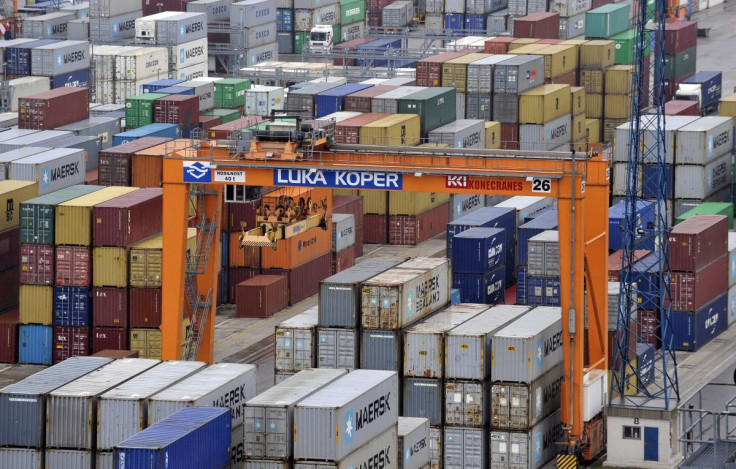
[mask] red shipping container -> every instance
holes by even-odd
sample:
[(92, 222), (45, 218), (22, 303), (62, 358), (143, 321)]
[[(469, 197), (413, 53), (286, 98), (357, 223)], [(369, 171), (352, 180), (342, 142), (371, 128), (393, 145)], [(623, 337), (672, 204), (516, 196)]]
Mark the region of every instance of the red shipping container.
[(696, 215), (673, 227), (669, 236), (670, 268), (673, 271), (696, 272), (721, 256), (726, 254), (728, 250), (728, 217), (717, 215)]
[(85, 287), (90, 285), (91, 275), (91, 248), (82, 246), (56, 246), (56, 284), (62, 286), (72, 286)]
[(102, 287), (96, 287), (92, 289), (92, 302), (93, 322), (94, 326), (128, 328), (128, 288)]
[(13, 228), (0, 233), (0, 271), (13, 267), (18, 265), (20, 260), (20, 232), (19, 228)]
[(21, 265), (20, 263), (21, 275), (20, 282), (24, 284), (45, 285), (54, 285), (54, 247), (47, 245), (23, 244), (21, 247)]
[(518, 124), (512, 124), (506, 123), (501, 125), (501, 130), (500, 134), (501, 138), (501, 142), (500, 145), (502, 149), (517, 150), (518, 148), (519, 132), (519, 128)]
[(696, 311), (728, 290), (728, 256), (724, 255), (696, 272), (671, 272), (671, 281), (672, 311)]
[(137, 152), (165, 143), (171, 140), (170, 138), (156, 137), (146, 137), (131, 142), (109, 148), (99, 153), (99, 184), (105, 186), (130, 186), (131, 182), (132, 159), (132, 155)]
[(513, 33), (515, 37), (545, 39), (559, 39), (559, 13), (545, 12), (538, 12), (519, 18), (515, 18), (513, 24)]
[(229, 213), (228, 231), (241, 231), (241, 227), (245, 227), (246, 231), (256, 227), (256, 211), (260, 203), (260, 200), (256, 200), (252, 201), (239, 203), (228, 203)]
[(335, 133), (335, 139), (336, 143), (353, 144), (359, 144), (359, 133), (362, 126), (389, 116), (391, 114), (381, 113), (367, 113), (365, 114), (348, 119), (336, 124)]
[[(356, 48), (361, 45), (376, 40), (376, 38), (365, 37), (361, 37), (333, 46), (333, 50), (340, 54), (354, 53), (358, 50)], [(344, 64), (350, 66), (354, 65), (354, 59), (349, 59), (335, 58), (333, 61), (334, 65), (338, 65), (339, 66)]]
[(199, 97), (190, 95), (170, 95), (163, 98), (157, 99), (154, 104), (154, 121), (160, 123), (167, 123), (180, 125), (182, 129), (188, 129), (199, 122)]
[[(608, 281), (615, 282), (620, 282), (620, 274), (623, 267), (622, 250), (619, 250), (609, 255), (609, 266)], [(652, 252), (645, 250), (635, 250), (634, 255), (635, 263), (649, 255)]]
[(128, 350), (128, 330), (123, 328), (95, 327), (92, 338), (92, 351), (113, 350)]
[(187, 12), (186, 4), (194, 0), (142, 0), (142, 10), (144, 16), (152, 15), (164, 11), (176, 11)]
[(592, 0), (592, 3), (591, 8), (594, 9), (609, 4), (614, 3), (614, 1), (612, 0)]
[(577, 86), (578, 79), (577, 76), (577, 72), (578, 71), (574, 70), (557, 77), (551, 78), (546, 78), (545, 81), (546, 84), (566, 84), (572, 86)]
[(659, 349), (660, 339), (662, 335), (659, 318), (659, 312), (655, 310), (643, 310), (641, 309), (637, 311), (638, 317), (636, 324), (633, 323), (633, 317), (632, 320), (631, 328), (636, 330), (637, 339), (636, 342), (643, 343), (647, 343)]
[(0, 312), (17, 306), (19, 301), (20, 273), (20, 266), (16, 266), (0, 272)]
[(235, 304), (235, 287), (240, 283), (251, 278), (252, 278), (261, 273), (260, 268), (230, 268), (228, 271), (228, 280), (229, 290), (228, 299), (231, 304)]
[(222, 120), (221, 116), (207, 116), (199, 115), (199, 124), (200, 128), (206, 132), (210, 130), (214, 127), (222, 124)]
[(388, 244), (388, 215), (366, 214), (364, 217), (364, 223), (363, 227), (364, 235), (364, 243), (383, 244)]
[(584, 422), (584, 433), (587, 437), (586, 444), (582, 450), (583, 457), (585, 461), (591, 461), (597, 458), (598, 455), (602, 453), (606, 446), (606, 420), (603, 414), (600, 414), (588, 422)]
[(129, 308), (130, 328), (149, 327), (160, 327), (162, 320), (162, 312), (161, 289), (130, 288)]
[(665, 49), (667, 54), (674, 55), (696, 46), (697, 42), (697, 23), (690, 21), (676, 21), (665, 25)]
[(97, 205), (93, 209), (93, 246), (114, 246), (127, 247), (156, 234), (162, 231), (163, 192), (161, 188), (143, 188)]
[(265, 269), (262, 274), (273, 275), (281, 275), (286, 277), (288, 289), (288, 301), (289, 305), (293, 305), (304, 299), (317, 293), (319, 289), (319, 282), (324, 279), (330, 276), (332, 259), (331, 252), (298, 267), (290, 270), (276, 269)]
[(287, 280), (284, 276), (276, 275), (258, 275), (237, 285), (235, 289), (236, 299), (236, 313), (238, 317), (263, 318), (268, 317), (285, 308), (288, 304), (287, 295)]
[(22, 129), (53, 130), (52, 129), (89, 118), (89, 88), (62, 87), (19, 98), (19, 115), (18, 126)]
[(398, 86), (384, 85), (376, 85), (345, 97), (345, 103), (344, 110), (347, 111), (367, 113), (371, 113), (372, 98), (398, 88)]
[(446, 203), (418, 215), (393, 215), (389, 216), (389, 244), (396, 245), (416, 245), (445, 231), (449, 220), (449, 204)]
[(0, 363), (16, 363), (18, 358), (18, 339), (19, 317), (19, 309), (14, 310), (0, 314)]
[(362, 257), (364, 252), (364, 228), (364, 226), (356, 227), (356, 239), (355, 244), (356, 258)]
[(363, 205), (363, 200), (362, 196), (338, 195), (333, 197), (333, 213), (342, 214), (352, 214), (355, 218), (355, 226), (358, 227), (362, 226), (364, 222)]
[[(664, 111), (665, 115), (678, 116), (700, 116), (699, 105), (698, 101), (678, 100), (671, 100), (666, 102)], [(656, 113), (656, 110), (651, 110), (650, 113)]]
[(229, 248), (227, 265), (231, 267), (238, 267), (259, 268), (261, 265), (261, 247), (247, 246), (241, 248), (239, 245), (239, 239), (241, 235), (241, 231), (229, 233)]
[(54, 340), (53, 363), (56, 364), (68, 358), (76, 356), (87, 356), (89, 352), (90, 339), (89, 328), (83, 327), (70, 327), (54, 326)]
[(484, 43), (484, 53), (499, 54), (507, 54), (509, 45), (511, 43), (517, 39), (516, 37), (510, 37), (500, 36), (490, 39), (486, 40)]
[(215, 139), (232, 139), (234, 133), (262, 122), (263, 118), (260, 116), (246, 116), (227, 123), (216, 126), (211, 129), (207, 135), (208, 138)]
[(90, 185), (98, 185), (99, 181), (99, 169), (94, 169), (86, 172), (85, 179), (85, 184)]
[(382, 26), (382, 10), (387, 6), (392, 3), (392, 0), (366, 0), (365, 4), (366, 14), (366, 26)]
[(116, 350), (106, 349), (95, 353), (89, 356), (117, 359), (134, 358), (139, 358), (139, 351), (123, 350)]
[(337, 253), (332, 253), (332, 259), (331, 274), (333, 275), (354, 266), (356, 260), (355, 245), (353, 245)]
[[(446, 52), (418, 61), (416, 65), (416, 86), (435, 87), (441, 86), (442, 82), (442, 71), (443, 63), (445, 62), (468, 54), (471, 51), (454, 51), (452, 52)], [(363, 112), (370, 112), (368, 111), (360, 111)]]

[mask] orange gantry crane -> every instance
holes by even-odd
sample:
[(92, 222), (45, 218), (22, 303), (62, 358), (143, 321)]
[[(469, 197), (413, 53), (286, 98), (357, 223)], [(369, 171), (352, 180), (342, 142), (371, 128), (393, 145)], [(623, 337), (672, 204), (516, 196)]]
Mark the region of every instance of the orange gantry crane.
[[(204, 251), (219, 253), (219, 224), (208, 222), (217, 218), (224, 185), (281, 186), (301, 186), (429, 192), (540, 196), (556, 197), (559, 218), (561, 306), (563, 320), (564, 374), (561, 409), (570, 447), (584, 445), (588, 438), (583, 419), (584, 398), (583, 389), (584, 376), (590, 369), (607, 370), (607, 344), (608, 324), (607, 301), (609, 164), (599, 145), (593, 145), (589, 153), (443, 149), (402, 147), (339, 146), (329, 149), (313, 145), (301, 152), (297, 145), (253, 142), (249, 151), (237, 153), (232, 147), (218, 146), (216, 142), (201, 141), (167, 154), (163, 164), (163, 351), (163, 359), (193, 358), (213, 362), (215, 309), (213, 298), (217, 291), (218, 267), (215, 254), (207, 258)], [(201, 228), (198, 232), (198, 252), (188, 258), (185, 254), (191, 186), (200, 201), (196, 221)], [(195, 337), (187, 340), (182, 336), (182, 326), (188, 315), (191, 319)], [(584, 291), (587, 295), (588, 332), (584, 328)], [(584, 349), (588, 351), (588, 363), (584, 363)]]

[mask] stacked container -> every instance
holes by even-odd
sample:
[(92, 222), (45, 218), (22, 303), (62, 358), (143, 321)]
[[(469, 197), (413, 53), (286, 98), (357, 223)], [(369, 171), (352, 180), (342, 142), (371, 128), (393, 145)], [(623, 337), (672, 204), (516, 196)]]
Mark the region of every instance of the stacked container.
[(89, 88), (78, 88), (64, 87), (24, 97), (19, 100), (19, 128), (24, 129), (50, 130), (68, 124), (89, 118)]
[(354, 266), (356, 257), (356, 250), (355, 246), (356, 240), (355, 216), (351, 214), (333, 214), (332, 224), (333, 222), (332, 235), (333, 233), (332, 247), (332, 265), (331, 272), (333, 275)]
[[(525, 288), (527, 304), (541, 306), (560, 306), (560, 280), (559, 257), (559, 232), (554, 230), (548, 230), (534, 236), (527, 241), (527, 268), (525, 272)], [(522, 283), (520, 278), (518, 283)]]
[(469, 119), (481, 119), (487, 121), (492, 119), (493, 112), (492, 101), (494, 69), (497, 64), (512, 57), (511, 55), (503, 54), (495, 54), (472, 62), (467, 65), (467, 78), (465, 100), (465, 116)]
[(558, 226), (558, 211), (553, 209), (543, 213), (529, 221), (519, 226), (518, 233), (518, 253), (516, 299), (516, 304), (528, 304), (527, 274), (528, 270), (528, 258), (529, 240), (535, 236), (549, 230), (556, 230)]
[(586, 12), (591, 9), (593, 3), (589, 0), (566, 0), (550, 4), (550, 11), (555, 11), (560, 14), (559, 23), (559, 39), (565, 39), (582, 38), (585, 33), (585, 26)]
[[(355, 222), (355, 255), (356, 259), (363, 256), (364, 238), (364, 225), (363, 198), (359, 196), (350, 194), (339, 195), (336, 192), (333, 197), (333, 214), (344, 214), (353, 215)], [(347, 111), (343, 114), (349, 114)]]
[(667, 100), (672, 99), (680, 84), (686, 79), (694, 74), (696, 70), (696, 65), (697, 23), (690, 21), (678, 21), (666, 25), (665, 30), (665, 45), (666, 49), (665, 62), (665, 96)]
[[(616, 128), (628, 121), (631, 110), (633, 94), (634, 65), (615, 65), (605, 70), (604, 103), (603, 140), (609, 142), (613, 140)], [(646, 101), (646, 97), (642, 98)]]
[(524, 150), (539, 150), (548, 151), (561, 147), (567, 151), (572, 138), (572, 123), (571, 119), (572, 103), (571, 89), (569, 85), (549, 84), (523, 93), (519, 99), (519, 149)]
[(313, 307), (277, 325), (275, 332), (275, 343), (276, 355), (274, 371), (276, 385), (303, 370), (310, 368), (317, 368), (317, 355), (316, 330), (318, 322), (318, 307)]
[[(580, 45), (580, 84), (585, 90), (585, 104), (586, 128), (595, 128), (594, 133), (603, 136), (604, 98), (606, 70), (615, 64), (615, 42), (606, 40), (592, 40)], [(599, 140), (592, 140), (592, 135), (586, 135), (588, 142), (593, 143)]]
[(503, 302), (506, 282), (507, 230), (500, 228), (471, 228), (453, 236), (452, 264), (453, 276), (453, 287), (460, 290), (461, 301), (468, 303), (495, 304)]
[(397, 245), (416, 245), (442, 232), (449, 219), (449, 194), (433, 193), (419, 193), (395, 191), (389, 191), (387, 208), (388, 215), (387, 219), (388, 227), (388, 244)]

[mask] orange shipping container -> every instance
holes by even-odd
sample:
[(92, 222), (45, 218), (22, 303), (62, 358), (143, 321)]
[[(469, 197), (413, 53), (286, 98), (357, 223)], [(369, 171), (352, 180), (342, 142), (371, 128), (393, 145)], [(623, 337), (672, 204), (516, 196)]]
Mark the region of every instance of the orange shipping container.
[(137, 152), (132, 155), (131, 185), (135, 187), (161, 187), (163, 175), (163, 158), (167, 152), (177, 149), (182, 149), (191, 145), (189, 140), (180, 139), (172, 141)]
[(313, 228), (304, 232), (284, 240), (280, 240), (276, 249), (265, 247), (261, 249), (261, 268), (266, 269), (276, 268), (285, 269), (292, 269), (321, 256), (331, 252), (332, 238), (332, 224), (328, 219), (327, 224), (327, 231), (320, 228)]
[(229, 249), (229, 260), (228, 265), (231, 267), (237, 267), (260, 268), (261, 251), (260, 248), (247, 246), (243, 248), (239, 248), (239, 237), (241, 236), (241, 232), (230, 232)]

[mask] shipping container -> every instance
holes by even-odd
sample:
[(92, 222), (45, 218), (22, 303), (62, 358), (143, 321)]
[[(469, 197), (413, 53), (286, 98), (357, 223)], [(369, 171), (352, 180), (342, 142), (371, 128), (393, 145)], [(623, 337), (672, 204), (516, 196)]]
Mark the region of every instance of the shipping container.
[[(0, 362), (5, 363), (16, 363), (18, 360), (19, 338), (19, 311), (16, 309), (0, 314)], [(0, 456), (1, 461), (3, 456)]]
[(19, 99), (19, 128), (43, 130), (51, 129), (71, 123), (89, 118), (89, 89), (82, 88), (63, 87), (27, 96)]
[(175, 124), (153, 123), (133, 130), (120, 133), (113, 137), (113, 146), (117, 146), (147, 137), (157, 137), (169, 139), (178, 139), (181, 135), (181, 130), (179, 126)]
[(429, 437), (430, 429), (428, 419), (409, 417), (398, 417), (398, 443), (397, 447), (398, 461), (398, 468), (403, 469), (421, 469), (429, 466)]
[[(447, 255), (452, 258), (453, 248), (453, 240), (455, 235), (474, 227), (493, 228), (497, 227), (506, 230), (508, 239), (511, 233), (514, 233), (516, 224), (514, 220), (515, 212), (512, 208), (485, 207), (466, 216), (449, 223), (447, 227)], [(513, 243), (506, 243), (510, 245), (513, 250)], [(507, 249), (507, 256), (510, 254)], [(513, 259), (513, 251), (511, 254)]]
[(545, 75), (545, 65), (544, 57), (533, 55), (526, 56), (516, 56), (498, 63), (494, 68), (493, 92), (501, 94), (519, 94), (543, 84)]
[(54, 336), (54, 340), (53, 363), (56, 364), (70, 357), (81, 356), (85, 356), (89, 355), (89, 351), (91, 340), (89, 327), (76, 327), (54, 326), (53, 330)]
[(629, 29), (629, 15), (630, 6), (624, 3), (617, 4), (608, 4), (587, 12), (586, 17), (585, 37), (592, 39), (606, 39)]
[(733, 120), (729, 117), (717, 117), (713, 116), (698, 119), (690, 124), (680, 127), (677, 131), (676, 157), (678, 164), (704, 164), (731, 151), (733, 139)]
[(54, 318), (53, 322), (55, 326), (86, 327), (91, 326), (92, 311), (90, 301), (90, 292), (88, 288), (74, 287), (55, 286), (53, 292), (53, 304)]
[(444, 455), (444, 467), (448, 469), (457, 469), (470, 467), (479, 468), (487, 468), (488, 432), (482, 429), (457, 427), (446, 427), (444, 433), (443, 451)]
[[(19, 342), (18, 363), (23, 364), (52, 365), (53, 341), (53, 327), (44, 325), (28, 324), (21, 324), (19, 328)], [(40, 441), (33, 446), (40, 447), (43, 443)], [(18, 419), (12, 421), (17, 422), (21, 419), (26, 418), (26, 416), (22, 416)], [(37, 435), (31, 435), (34, 440), (39, 437)], [(13, 427), (13, 432), (17, 431), (17, 428)]]
[(560, 14), (552, 12), (530, 12), (530, 14), (521, 18), (515, 18), (513, 26), (513, 34), (518, 37), (542, 39), (557, 39), (559, 31), (559, 22)]
[(293, 305), (304, 299), (317, 293), (319, 289), (319, 280), (327, 277), (331, 274), (332, 260), (332, 253), (326, 252), (325, 254), (292, 269), (263, 269), (262, 273), (269, 275), (278, 275), (285, 276), (287, 280), (287, 288), (289, 305)]
[[(5, 266), (4, 270), (14, 266), (20, 257), (20, 280), (23, 284), (44, 285), (54, 285), (54, 250), (53, 246), (28, 244), (19, 245), (17, 237), (19, 230), (9, 230), (0, 234), (0, 238), (6, 233), (15, 233), (15, 240), (9, 242), (7, 248), (14, 243), (14, 253), (3, 253), (3, 261), (4, 263), (12, 260), (12, 265)], [(3, 240), (0, 240), (1, 247)]]
[(393, 146), (412, 146), (420, 142), (421, 134), (421, 121), (420, 116), (412, 114), (395, 114), (388, 117), (368, 123), (362, 126), (359, 131), (360, 139), (359, 144), (364, 145)]
[(665, 78), (668, 80), (676, 80), (678, 81), (688, 77), (696, 72), (696, 48), (692, 47), (675, 55), (665, 55)]
[(724, 293), (695, 312), (673, 310), (674, 347), (676, 350), (695, 351), (726, 330), (728, 326), (728, 295)]
[(226, 108), (230, 109), (237, 108), (245, 104), (246, 90), (250, 89), (251, 83), (250, 79), (226, 78), (215, 83), (215, 99), (214, 104), (215, 108)]
[(50, 90), (50, 80), (46, 77), (39, 77), (29, 76), (13, 79), (8, 82), (10, 95), (9, 111), (14, 112), (18, 112), (18, 107), (19, 99), (23, 97)]
[(554, 442), (560, 441), (564, 434), (560, 411), (556, 411), (527, 432), (511, 432), (500, 430), (492, 430), (490, 434), (490, 462), (492, 467), (509, 467), (509, 461), (518, 462), (518, 466), (536, 469), (541, 467), (558, 453), (558, 449)]
[(478, 273), (487, 272), (504, 265), (506, 261), (506, 251), (507, 235), (504, 229), (498, 228), (472, 228), (453, 236), (453, 273)]
[[(276, 9), (274, 5), (265, 0), (247, 0), (239, 2), (233, 3), (230, 10), (230, 23), (232, 28), (245, 28), (276, 21)], [(295, 5), (294, 8), (300, 8)]]
[(90, 66), (90, 46), (88, 41), (67, 41), (59, 42), (55, 44), (50, 44), (34, 48), (32, 54), (31, 73), (36, 76), (54, 76), (67, 74)]
[[(143, 15), (140, 10), (135, 10), (114, 15), (110, 17), (105, 17), (93, 16), (89, 18), (89, 39), (94, 43), (106, 42), (109, 43), (120, 40), (128, 40), (134, 38), (135, 34), (135, 20)], [(128, 2), (120, 2), (120, 4), (124, 4)], [(108, 2), (112, 4), (116, 2)]]
[(527, 271), (529, 276), (560, 277), (559, 231), (555, 230), (548, 230), (536, 235), (528, 240), (528, 245), (527, 262), (528, 266)]
[(154, 215), (162, 211), (162, 190), (153, 188), (139, 190), (96, 205), (93, 210), (93, 217), (95, 221), (93, 232), (93, 242), (95, 246), (120, 246), (125, 247), (130, 246), (161, 231), (161, 218)]
[(43, 15), (24, 18), (23, 25), (23, 34), (25, 37), (42, 39), (66, 39), (68, 22), (75, 19), (76, 15), (72, 13), (58, 12), (44, 14)]
[(403, 97), (398, 98), (398, 112), (404, 114), (418, 114), (420, 119), (420, 132), (423, 137), (428, 132), (453, 121), (453, 115), (451, 111), (456, 108), (456, 92), (454, 89), (445, 87), (431, 87)]
[(345, 84), (343, 81), (336, 81), (334, 82), (324, 82), (312, 84), (300, 89), (289, 92), (286, 101), (286, 108), (291, 111), (296, 112), (305, 119), (310, 119), (314, 117), (314, 104), (315, 96), (320, 93)]
[(476, 273), (464, 273), (454, 272), (452, 287), (460, 290), (461, 301), (469, 303), (473, 303), (496, 304), (504, 301), (504, 292), (506, 288), (507, 267), (503, 265), (491, 271)]
[(723, 255), (696, 272), (671, 272), (671, 298), (672, 310), (683, 312), (693, 312), (698, 310), (727, 289), (729, 280), (728, 276), (724, 275), (728, 270), (729, 274), (729, 255)]
[(458, 148), (483, 148), (485, 145), (485, 124), (483, 120), (465, 119), (460, 119), (430, 131), (428, 138), (430, 143), (447, 144), (451, 147)]
[(0, 154), (0, 180), (10, 179), (9, 168), (10, 163), (36, 154), (50, 150), (52, 148), (48, 147), (23, 146), (1, 153)]
[[(53, 321), (53, 286), (45, 286), (24, 284), (19, 286), (19, 293), (14, 295), (10, 295), (12, 300), (7, 306), (8, 308), (19, 304), (20, 318), (22, 324), (34, 324), (51, 325)], [(18, 292), (17, 280), (15, 280), (16, 284), (12, 285)], [(17, 268), (7, 271), (13, 273), (17, 272)]]
[(444, 390), (441, 379), (427, 378), (403, 378), (403, 403), (402, 407), (404, 416), (411, 417), (428, 418), (431, 425), (442, 425), (442, 419)]
[(398, 0), (392, 2), (381, 10), (382, 16), (382, 26), (388, 28), (402, 28), (408, 26), (414, 18), (414, 7), (413, 3), (405, 0)]
[(89, 246), (92, 240), (92, 214), (94, 206), (101, 203), (137, 190), (136, 188), (110, 187), (68, 201), (57, 205), (56, 210), (55, 228), (56, 232), (55, 239), (57, 244)]
[(355, 218), (353, 215), (339, 214), (333, 214), (332, 221), (333, 228), (332, 241), (332, 252), (336, 253), (344, 250), (354, 245), (355, 243)]
[(383, 113), (394, 114), (399, 113), (399, 100), (407, 98), (414, 94), (427, 89), (426, 87), (416, 86), (401, 86), (382, 94), (373, 97), (371, 104), (371, 112), (376, 113)]
[(270, 115), (272, 110), (282, 110), (285, 104), (284, 89), (280, 87), (273, 87), (267, 86), (255, 85), (246, 91), (246, 95), (245, 110), (247, 115)]
[[(156, 76), (156, 70), (167, 66), (169, 58), (169, 52), (167, 48), (163, 47), (149, 47), (147, 48), (139, 47), (128, 51), (124, 51), (115, 56), (115, 78), (118, 80), (139, 80), (150, 77)], [(137, 25), (139, 20), (135, 20)]]
[(360, 351), (359, 346), (360, 341), (359, 337), (359, 333), (357, 329), (351, 329), (318, 327), (317, 331), (317, 346), (318, 368), (337, 369), (358, 369)]
[(239, 317), (254, 317), (261, 318), (268, 317), (285, 308), (288, 304), (287, 280), (284, 276), (274, 275), (258, 275), (250, 279), (246, 280), (235, 287), (236, 303), (237, 308), (236, 313)]
[(397, 437), (397, 429), (395, 423), (391, 428), (368, 442), (355, 451), (339, 461), (330, 461), (326, 465), (324, 461), (310, 461), (300, 460), (295, 462), (294, 469), (317, 469), (326, 468), (347, 469), (355, 467), (363, 467), (367, 465), (379, 464), (386, 469), (399, 469), (398, 460), (400, 459), (396, 457)]
[(317, 307), (313, 307), (277, 325), (275, 332), (275, 346), (276, 352), (275, 367), (276, 371), (297, 372), (304, 369), (317, 367), (316, 329), (318, 322), (318, 316)]
[(570, 115), (572, 105), (569, 85), (544, 85), (533, 90), (525, 92), (519, 97), (519, 122), (523, 124), (544, 124), (559, 118), (566, 114)]
[(157, 328), (132, 328), (130, 331), (130, 349), (138, 352), (140, 358), (156, 358), (160, 359), (162, 355), (162, 336), (161, 331)]
[[(679, 199), (694, 199), (703, 200), (724, 189), (729, 192), (730, 177), (732, 164), (731, 155), (727, 154), (722, 156), (715, 160), (710, 162), (704, 166), (696, 165), (677, 165), (675, 168), (675, 184), (674, 189), (675, 197)], [(676, 216), (681, 213), (675, 213)]]

